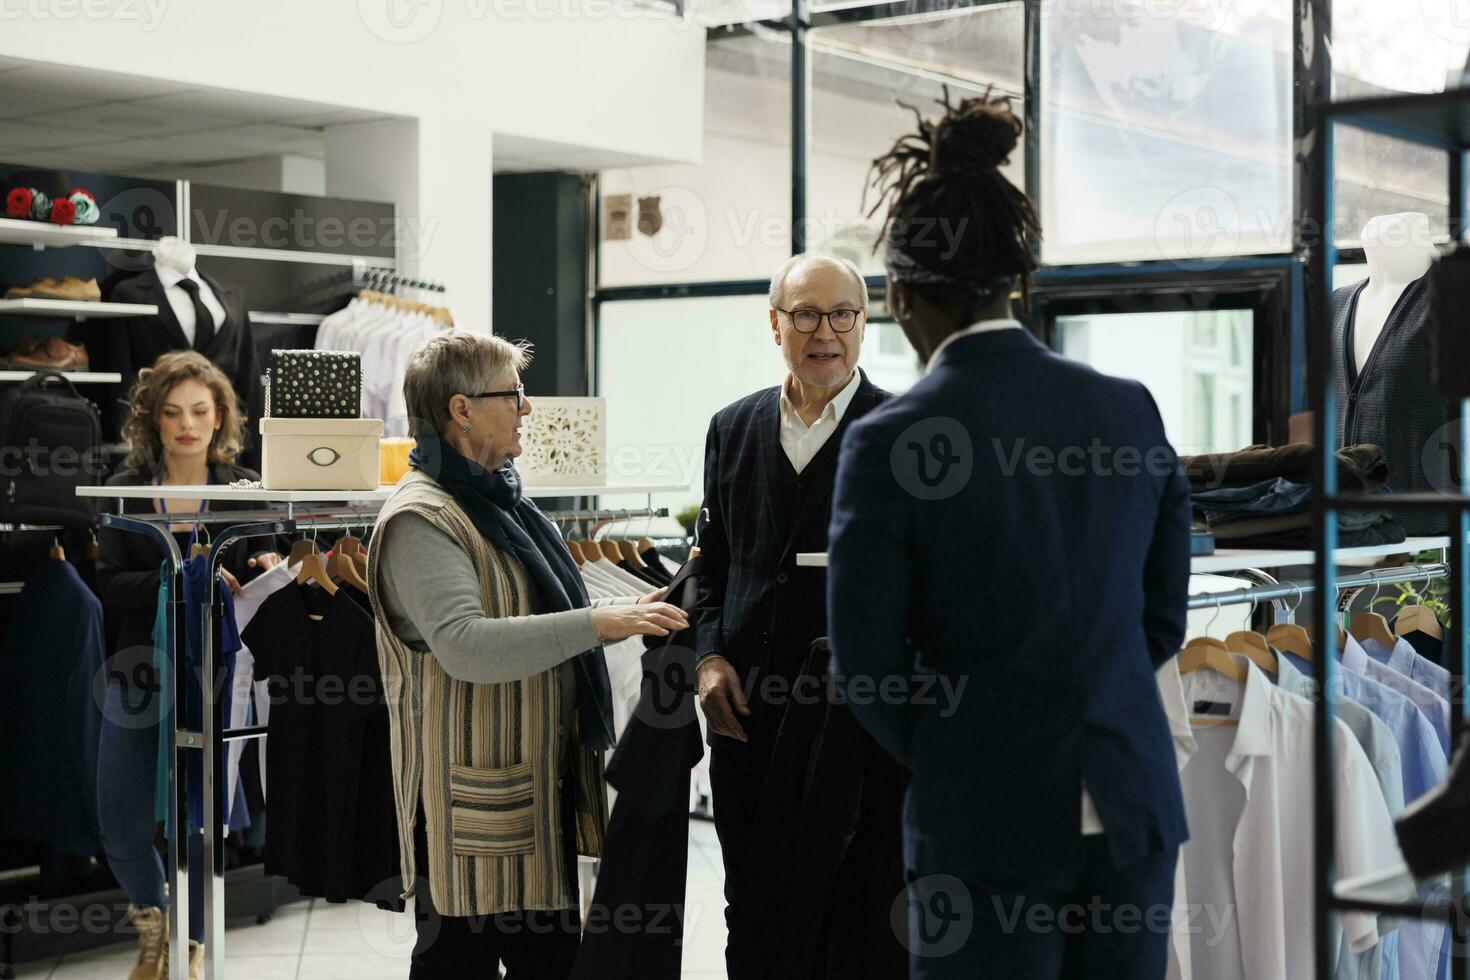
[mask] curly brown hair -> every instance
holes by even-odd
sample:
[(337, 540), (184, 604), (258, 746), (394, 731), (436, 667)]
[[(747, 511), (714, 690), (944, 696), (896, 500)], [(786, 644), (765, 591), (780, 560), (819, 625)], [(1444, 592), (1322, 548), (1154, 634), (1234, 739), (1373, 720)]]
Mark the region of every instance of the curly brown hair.
[(212, 437), (208, 451), (208, 463), (233, 463), (243, 446), (246, 413), (230, 381), (222, 371), (202, 354), (192, 350), (179, 350), (162, 354), (152, 367), (143, 369), (129, 395), (130, 417), (121, 430), (131, 447), (125, 465), (138, 472), (159, 474), (163, 460), (163, 449), (157, 419), (166, 395), (178, 384), (188, 380), (197, 381), (210, 389), (221, 424)]

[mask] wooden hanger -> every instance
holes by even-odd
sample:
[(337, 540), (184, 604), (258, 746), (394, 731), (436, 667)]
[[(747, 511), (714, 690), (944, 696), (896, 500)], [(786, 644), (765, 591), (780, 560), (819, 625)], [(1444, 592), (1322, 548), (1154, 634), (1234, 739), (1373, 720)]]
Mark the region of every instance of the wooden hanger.
[(365, 581), (367, 577), (368, 558), (366, 550), (360, 550), (350, 556), (358, 571)]
[(1254, 664), (1268, 673), (1275, 674), (1280, 672), (1276, 656), (1269, 647), (1267, 638), (1256, 632), (1243, 630), (1231, 633), (1226, 637), (1225, 646), (1229, 652), (1244, 655)]
[(580, 542), (581, 549), (586, 561), (595, 562), (603, 559), (605, 555), (599, 542), (591, 539), (587, 539)]
[(585, 563), (586, 559), (581, 546), (583, 542), (568, 539), (564, 542), (570, 553), (574, 561), (579, 567)]
[(64, 561), (66, 560), (64, 548), (59, 537), (54, 537), (51, 545), (48, 551), (48, 556), (52, 559)]
[(1290, 653), (1308, 661), (1314, 661), (1314, 650), (1310, 635), (1302, 626), (1292, 623), (1275, 624), (1266, 633), (1266, 640), (1269, 645)]
[(1394, 622), (1394, 632), (1401, 637), (1418, 631), (1438, 640), (1443, 640), (1443, 628), (1433, 610), (1423, 605), (1415, 604), (1403, 607), (1397, 615)]
[(342, 582), (364, 593), (368, 592), (367, 582), (360, 572), (352, 554), (344, 553), (338, 549), (327, 564), (326, 571), (330, 579)]
[(1241, 683), (1245, 683), (1248, 676), (1247, 669), (1233, 658), (1223, 642), (1212, 637), (1199, 637), (1188, 642), (1178, 658), (1178, 668), (1182, 675), (1206, 668)]
[(628, 562), (631, 568), (644, 569), (648, 567), (639, 553), (636, 543), (629, 540), (621, 540), (616, 543), (622, 558)]
[(335, 595), (339, 589), (327, 572), (321, 553), (317, 551), (312, 551), (301, 558), (301, 566), (296, 580), (299, 585), (306, 585), (314, 583), (324, 589), (330, 595)]
[(1361, 642), (1368, 639), (1372, 639), (1391, 650), (1396, 645), (1396, 638), (1383, 615), (1373, 612), (1364, 612), (1354, 618), (1350, 632), (1354, 638)]
[(336, 543), (334, 551), (350, 556), (357, 554), (362, 548), (362, 541), (349, 533), (339, 538)]
[(315, 540), (308, 538), (303, 538), (293, 543), (288, 555), (287, 562), (288, 566), (297, 564), (303, 560), (305, 556), (318, 550)]

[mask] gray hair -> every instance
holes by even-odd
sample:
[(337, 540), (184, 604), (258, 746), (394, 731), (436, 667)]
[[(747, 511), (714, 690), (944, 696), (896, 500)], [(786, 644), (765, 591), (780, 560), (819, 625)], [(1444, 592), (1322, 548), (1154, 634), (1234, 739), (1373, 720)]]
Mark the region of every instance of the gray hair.
[(800, 253), (789, 258), (772, 277), (769, 289), (770, 308), (775, 309), (783, 305), (785, 281), (791, 272), (799, 265), (808, 260), (824, 262), (837, 266), (848, 272), (854, 279), (859, 287), (863, 310), (868, 309), (869, 297), (866, 281), (856, 265), (851, 260), (841, 257), (810, 253)]
[(530, 343), (523, 341), (512, 342), (501, 337), (469, 332), (456, 332), (435, 337), (413, 354), (405, 373), (403, 387), (411, 434), (417, 436), (432, 434), (442, 436), (449, 423), (449, 401), (456, 394), (473, 394), (489, 389), (508, 371), (521, 372), (530, 361)]

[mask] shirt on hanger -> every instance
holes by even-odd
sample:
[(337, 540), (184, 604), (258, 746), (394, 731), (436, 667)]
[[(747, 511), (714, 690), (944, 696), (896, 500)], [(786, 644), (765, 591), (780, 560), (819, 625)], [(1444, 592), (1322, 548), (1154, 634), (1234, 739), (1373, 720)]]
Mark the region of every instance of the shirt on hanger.
[[(1244, 685), (1207, 669), (1180, 676), (1176, 659), (1168, 661), (1158, 672), (1158, 687), (1176, 744), (1191, 831), (1176, 874), (1175, 923), (1168, 976), (1208, 980), (1296, 980), (1314, 973), (1311, 911), (1313, 907), (1313, 704), (1273, 686), (1256, 666), (1238, 657), (1248, 672)], [(1389, 812), (1368, 759), (1344, 723), (1334, 722), (1337, 870), (1343, 878), (1373, 873), (1402, 863)], [(1360, 954), (1380, 942), (1375, 914), (1344, 913), (1334, 921), (1350, 951)], [(1235, 727), (1193, 727), (1190, 706), (1202, 702), (1228, 705)], [(1190, 922), (1191, 910), (1216, 910)], [(1207, 942), (1196, 942), (1192, 931), (1201, 930)], [(1249, 842), (1249, 847), (1235, 848), (1235, 841)]]
[[(254, 655), (246, 644), (236, 652), (236, 668), (230, 691), (229, 727), (236, 728), (251, 725), (269, 725), (269, 698), (267, 682), (256, 679)], [(236, 626), (242, 635), (265, 600), (294, 579), (300, 568), (299, 563), (290, 567), (283, 561), (244, 585), (240, 594), (235, 597)], [(235, 740), (230, 743), (227, 764), (227, 794), (232, 797), (238, 784), (240, 763), (247, 741)], [(266, 738), (262, 737), (252, 741), (258, 746), (261, 788), (265, 791), (267, 769)]]
[(851, 377), (841, 390), (825, 405), (820, 416), (808, 427), (800, 417), (788, 394), (789, 378), (782, 386), (780, 397), (780, 444), (796, 473), (800, 474), (828, 441), (839, 426), (860, 384), (861, 374), (855, 369)]
[(1389, 688), (1405, 695), (1429, 718), (1442, 747), (1448, 756), (1450, 749), (1450, 710), (1448, 702), (1426, 687), (1392, 668), (1371, 658), (1352, 634), (1347, 634), (1340, 662), (1346, 669), (1370, 678)]
[(196, 313), (192, 298), (179, 284), (183, 279), (191, 279), (198, 284), (200, 300), (213, 317), (216, 331), (222, 326), (226, 318), (225, 310), (209, 285), (193, 268), (186, 274), (171, 267), (159, 265), (155, 270), (165, 290), (165, 296), (180, 325), (183, 332), (190, 345), (194, 344), (197, 331)]
[(1392, 650), (1372, 638), (1361, 641), (1362, 648), (1372, 659), (1392, 669), (1425, 687), (1447, 702), (1450, 696), (1450, 672), (1421, 655), (1409, 641), (1402, 637), (1397, 637)]

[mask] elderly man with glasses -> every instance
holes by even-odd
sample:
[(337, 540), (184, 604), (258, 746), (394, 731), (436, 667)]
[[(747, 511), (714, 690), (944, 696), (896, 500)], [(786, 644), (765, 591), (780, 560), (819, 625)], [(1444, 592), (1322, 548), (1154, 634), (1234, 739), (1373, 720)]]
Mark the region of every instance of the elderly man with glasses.
[(839, 442), (850, 423), (889, 397), (857, 368), (867, 319), (868, 289), (851, 261), (803, 254), (790, 259), (771, 279), (769, 337), (782, 351), (789, 371), (783, 383), (747, 396), (715, 413), (706, 438), (705, 500), (709, 521), (699, 537), (707, 572), (696, 615), (699, 696), (709, 723), (714, 816), (726, 871), (727, 964), (730, 980), (769, 976), (770, 947), (757, 918), (772, 896), (761, 894), (773, 843), (753, 834), (761, 795), (792, 681), (798, 677), (813, 641), (825, 635), (825, 570), (795, 565), (798, 552), (825, 552)]

